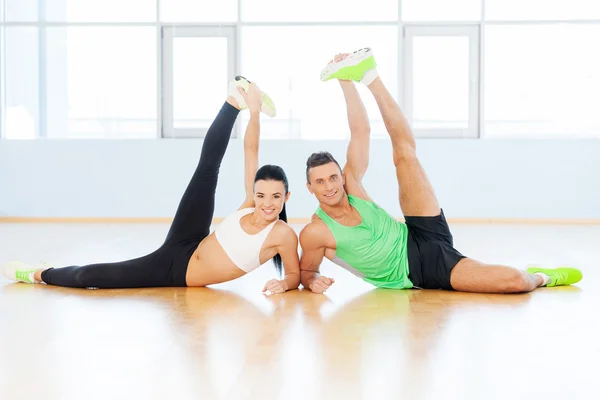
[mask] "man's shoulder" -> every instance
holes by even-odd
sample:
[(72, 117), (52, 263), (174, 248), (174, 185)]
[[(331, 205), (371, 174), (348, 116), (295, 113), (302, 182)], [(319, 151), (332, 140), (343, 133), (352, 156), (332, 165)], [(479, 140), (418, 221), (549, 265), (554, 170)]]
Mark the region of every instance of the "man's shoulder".
[(330, 233), (329, 229), (322, 219), (315, 214), (312, 217), (310, 222), (301, 230), (300, 235), (300, 241), (303, 243), (309, 243), (314, 245), (318, 245), (326, 242)]
[(312, 233), (327, 232), (329, 229), (325, 223), (317, 214), (313, 214), (311, 218), (311, 221), (304, 227), (302, 231), (306, 231)]

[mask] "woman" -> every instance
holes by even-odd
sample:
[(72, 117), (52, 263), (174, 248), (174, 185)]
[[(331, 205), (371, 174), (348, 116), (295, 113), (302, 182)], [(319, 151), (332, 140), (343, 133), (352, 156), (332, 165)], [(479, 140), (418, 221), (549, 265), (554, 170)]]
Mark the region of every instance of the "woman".
[[(261, 111), (270, 116), (275, 116), (275, 108), (270, 98), (243, 77), (239, 76), (230, 84), (227, 99), (205, 137), (198, 166), (182, 198), (165, 242), (159, 249), (143, 257), (121, 262), (59, 268), (36, 269), (19, 262), (10, 262), (3, 267), (4, 276), (15, 281), (83, 288), (126, 288), (180, 286), (204, 286), (237, 279), (273, 258), (280, 275), (285, 266), (285, 277), (281, 280), (273, 279), (266, 283), (263, 292), (280, 293), (297, 288), (299, 284), (298, 238), (295, 232), (286, 222), (285, 203), (289, 198), (288, 182), (284, 171), (278, 166), (266, 165), (257, 170)], [(213, 216), (219, 168), (228, 145), (233, 127), (240, 110), (248, 108), (251, 112), (244, 141), (246, 198), (239, 210), (228, 217), (209, 235), (209, 231)]]

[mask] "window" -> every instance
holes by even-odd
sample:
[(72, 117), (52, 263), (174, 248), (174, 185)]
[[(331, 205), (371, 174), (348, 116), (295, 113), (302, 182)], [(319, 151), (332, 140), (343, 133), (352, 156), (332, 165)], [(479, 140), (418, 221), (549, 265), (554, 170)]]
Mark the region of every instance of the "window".
[(478, 77), (478, 42), (477, 29), (473, 27), (406, 27), (405, 66), (405, 107), (407, 115), (416, 134), (423, 136), (448, 136), (477, 137)]
[[(407, 116), (417, 137), (600, 137), (600, 125), (593, 118), (600, 91), (600, 57), (595, 50), (600, 38), (600, 0), (372, 0), (362, 4), (340, 0), (219, 0), (0, 0), (0, 138), (157, 138), (202, 137), (221, 106), (230, 81), (239, 73), (258, 83), (276, 103), (277, 117), (262, 119), (262, 138), (344, 139), (349, 136), (345, 102), (337, 81), (321, 82), (318, 74), (335, 54), (370, 46), (374, 51), (382, 79)], [(370, 118), (372, 137), (387, 137), (385, 126), (374, 98), (363, 84), (357, 86)], [(232, 136), (242, 136), (248, 116), (243, 112)]]
[(40, 11), (44, 12), (43, 18), (48, 21), (81, 22), (149, 22), (156, 21), (156, 0), (30, 0), (5, 0), (5, 20), (13, 22), (38, 21)]
[(151, 138), (157, 136), (157, 105), (156, 30), (151, 27), (47, 27), (47, 57), (45, 61), (47, 72), (46, 102), (47, 112), (47, 136), (57, 138)]
[(537, 136), (560, 135), (600, 137), (600, 124), (596, 118), (597, 106), (600, 102), (600, 53), (589, 50), (596, 48), (600, 38), (600, 25), (570, 25), (490, 26), (486, 28), (485, 41), (485, 121), (484, 136)]
[(242, 0), (242, 20), (258, 22), (289, 22), (306, 21), (310, 22), (327, 21), (396, 21), (398, 16), (398, 0), (371, 0), (367, 3), (353, 3), (346, 0), (329, 0), (325, 1), (319, 0), (286, 1), (278, 0)]
[[(216, 112), (226, 96), (227, 80), (227, 38), (192, 38), (186, 37), (184, 38), (175, 38), (173, 48), (174, 106), (174, 128), (180, 128), (199, 127), (208, 128)], [(201, 55), (210, 55), (211, 62), (207, 62), (207, 58)]]
[[(311, 139), (349, 138), (349, 132), (343, 95), (336, 81), (321, 82), (319, 76), (321, 71), (336, 53), (349, 52), (361, 47), (368, 46), (372, 47), (379, 63), (379, 72), (387, 86), (394, 95), (397, 93), (397, 27), (349, 26), (305, 27), (291, 27), (245, 27), (242, 32), (241, 61), (242, 72), (250, 79), (254, 79), (274, 100), (277, 110), (277, 117), (273, 119), (265, 119), (262, 125), (261, 137), (299, 137)], [(375, 102), (364, 87), (358, 85), (371, 120), (373, 136), (386, 135), (381, 117)], [(271, 46), (264, 46), (265, 42), (270, 42)]]
[(406, 21), (477, 21), (481, 19), (481, 10), (482, 0), (402, 0), (402, 18)]
[[(6, 21), (15, 22), (36, 21), (38, 18), (38, 0), (4, 0), (4, 17)], [(2, 5), (2, 1), (0, 0), (0, 8)], [(3, 13), (0, 9), (0, 15)]]
[(235, 28), (193, 28), (165, 28), (164, 40), (163, 69), (164, 94), (163, 103), (163, 137), (198, 137), (204, 135), (226, 98), (228, 83), (233, 77), (235, 61)]
[(45, 12), (47, 21), (90, 22), (142, 22), (147, 21), (151, 22), (156, 20), (156, 0), (49, 0), (45, 0)]
[(492, 0), (486, 0), (486, 19), (491, 20), (559, 20), (582, 19), (600, 19), (600, 2), (596, 0)]
[(211, 22), (230, 22), (237, 21), (238, 15), (237, 5), (239, 0), (219, 0), (215, 1), (199, 0), (160, 0), (160, 20), (166, 22), (186, 22), (190, 23)]
[(10, 139), (34, 139), (40, 132), (39, 110), (39, 84), (38, 39), (39, 33), (37, 28), (31, 27), (6, 27), (5, 32), (5, 49), (6, 59), (2, 62), (3, 68), (5, 85), (3, 122), (5, 131), (3, 137)]

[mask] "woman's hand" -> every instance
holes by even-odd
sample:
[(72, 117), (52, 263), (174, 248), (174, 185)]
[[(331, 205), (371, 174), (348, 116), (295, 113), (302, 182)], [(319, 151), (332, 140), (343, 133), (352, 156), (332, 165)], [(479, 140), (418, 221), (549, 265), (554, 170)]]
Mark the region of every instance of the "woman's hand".
[(260, 113), (262, 104), (262, 95), (260, 90), (255, 83), (251, 83), (249, 89), (247, 93), (240, 87), (238, 87), (238, 90), (243, 97), (247, 105), (250, 112), (253, 113)]
[(271, 292), (272, 294), (276, 294), (283, 293), (288, 290), (287, 289), (287, 284), (285, 280), (281, 280), (272, 279), (266, 283), (262, 293), (264, 293), (267, 291)]

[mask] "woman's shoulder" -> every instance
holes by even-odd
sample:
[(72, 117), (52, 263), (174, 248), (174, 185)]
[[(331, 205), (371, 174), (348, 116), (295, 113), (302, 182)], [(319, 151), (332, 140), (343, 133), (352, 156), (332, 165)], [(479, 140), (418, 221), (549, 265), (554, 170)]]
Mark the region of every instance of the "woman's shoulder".
[(297, 243), (298, 238), (297, 234), (293, 228), (289, 224), (282, 220), (278, 220), (275, 224), (271, 232), (279, 239), (278, 242), (285, 243), (283, 242), (296, 241)]
[(280, 219), (279, 218), (272, 229), (277, 230), (282, 233), (291, 233), (296, 234), (294, 229), (286, 222)]

